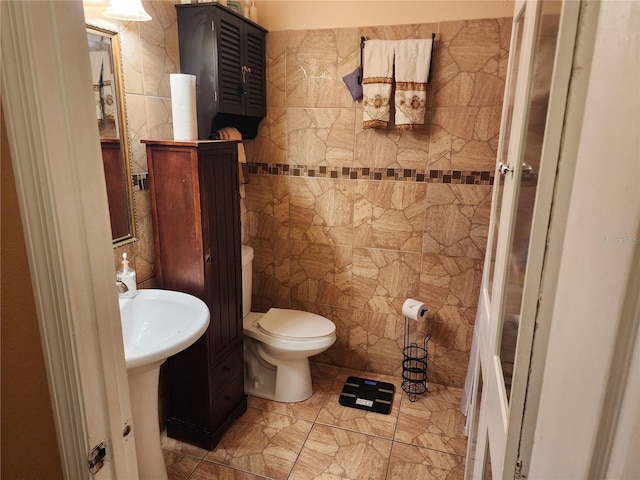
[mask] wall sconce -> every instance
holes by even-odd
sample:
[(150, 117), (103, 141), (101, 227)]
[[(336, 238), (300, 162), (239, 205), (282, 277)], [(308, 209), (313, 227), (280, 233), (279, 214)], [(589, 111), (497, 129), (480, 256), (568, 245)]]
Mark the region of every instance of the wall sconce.
[(142, 4), (142, 0), (109, 0), (109, 9), (103, 13), (104, 16), (110, 18), (127, 21), (146, 21), (151, 20), (152, 17), (146, 12)]

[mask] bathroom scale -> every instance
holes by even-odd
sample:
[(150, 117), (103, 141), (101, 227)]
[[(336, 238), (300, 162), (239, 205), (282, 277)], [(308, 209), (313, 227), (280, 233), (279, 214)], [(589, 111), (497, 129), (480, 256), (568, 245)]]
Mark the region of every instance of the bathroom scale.
[(395, 386), (390, 383), (371, 380), (353, 376), (349, 376), (346, 381), (339, 397), (339, 402), (342, 406), (385, 414), (389, 414), (392, 406), (393, 397), (395, 390)]

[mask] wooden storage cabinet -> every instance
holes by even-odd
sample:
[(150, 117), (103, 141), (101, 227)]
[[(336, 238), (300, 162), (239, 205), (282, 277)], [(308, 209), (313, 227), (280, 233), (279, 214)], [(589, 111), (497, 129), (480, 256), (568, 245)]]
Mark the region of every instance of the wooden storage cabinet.
[(198, 138), (207, 139), (221, 127), (236, 127), (243, 135), (243, 139), (256, 137), (259, 122), (266, 115), (266, 94), (265, 29), (217, 3), (176, 5), (181, 73), (196, 75), (196, 93), (198, 128)]
[(167, 426), (167, 436), (211, 450), (232, 422), (246, 411), (246, 399), (244, 395), (240, 224), (237, 143), (226, 141), (203, 141), (183, 142), (142, 140), (146, 144), (149, 173), (157, 281), (160, 288), (182, 291), (201, 298), (210, 307), (211, 319), (207, 331), (194, 345), (167, 360), (169, 399)]

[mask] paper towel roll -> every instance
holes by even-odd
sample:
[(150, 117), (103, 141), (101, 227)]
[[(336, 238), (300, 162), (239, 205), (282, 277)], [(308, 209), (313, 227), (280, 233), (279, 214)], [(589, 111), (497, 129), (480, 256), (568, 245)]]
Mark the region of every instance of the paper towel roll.
[(418, 321), (422, 321), (426, 320), (426, 316), (428, 310), (424, 303), (414, 299), (408, 298), (403, 302), (402, 312), (405, 317)]
[(198, 135), (196, 105), (196, 79), (195, 75), (183, 74), (170, 74), (170, 81), (172, 112), (174, 140), (197, 140)]

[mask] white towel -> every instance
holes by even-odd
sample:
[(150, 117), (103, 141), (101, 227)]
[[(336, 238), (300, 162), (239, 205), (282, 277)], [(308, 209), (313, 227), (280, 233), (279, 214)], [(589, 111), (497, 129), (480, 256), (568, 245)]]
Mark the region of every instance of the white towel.
[(90, 51), (90, 58), (94, 88), (94, 92), (96, 108), (96, 115), (99, 122), (107, 120), (111, 122), (115, 122), (115, 117), (113, 91), (113, 87), (112, 83), (113, 77), (111, 70), (111, 61), (109, 52), (105, 51)]
[(395, 103), (395, 122), (397, 130), (403, 130), (421, 128), (424, 124), (424, 120), (426, 109), (426, 87), (429, 74), (432, 43), (432, 39), (397, 40), (395, 51), (395, 78), (396, 82)]
[(364, 109), (363, 120), (363, 128), (387, 128), (390, 116), (390, 106), (393, 80), (392, 76), (394, 52), (394, 42), (383, 40), (367, 40), (364, 47), (363, 58), (363, 105)]

